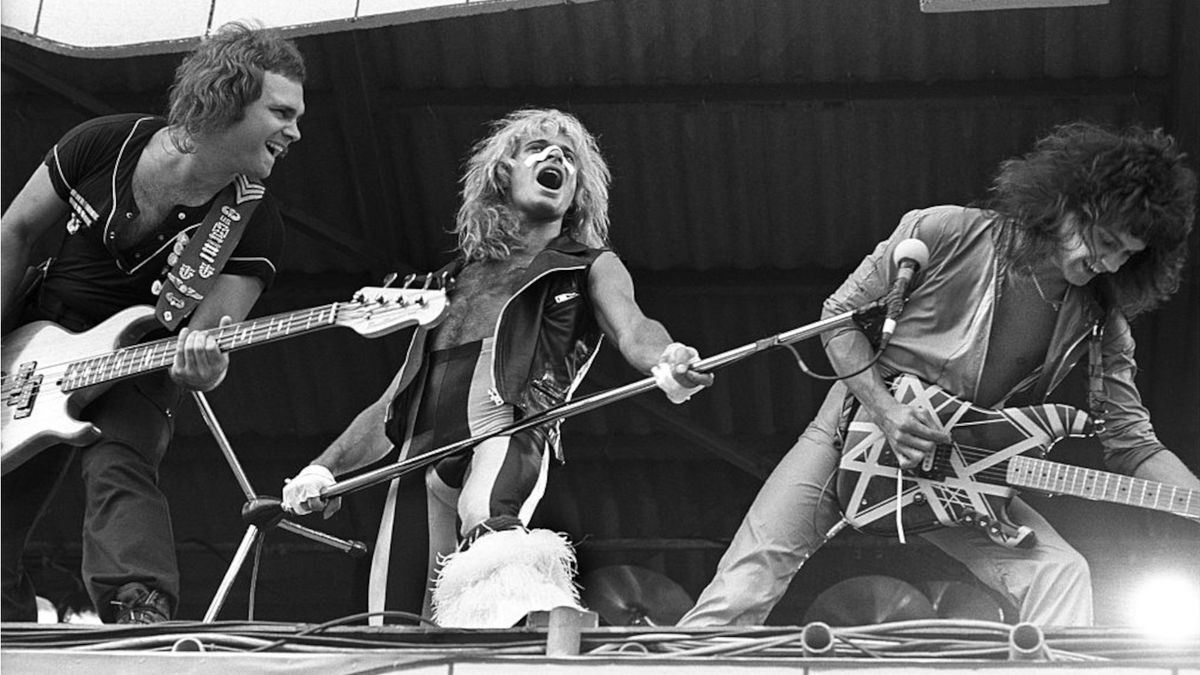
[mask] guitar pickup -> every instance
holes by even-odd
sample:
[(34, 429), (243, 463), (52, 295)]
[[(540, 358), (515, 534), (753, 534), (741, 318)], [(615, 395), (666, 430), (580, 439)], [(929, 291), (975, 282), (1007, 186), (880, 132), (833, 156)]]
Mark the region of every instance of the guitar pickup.
[(37, 365), (37, 361), (28, 361), (20, 365), (13, 377), (9, 396), (5, 402), (9, 406), (19, 405), (33, 395), (28, 392), (31, 381), (35, 391), (42, 379), (42, 375), (33, 376)]
[[(941, 461), (944, 453), (948, 451), (951, 446), (945, 445), (939, 445), (934, 453), (926, 455), (919, 465), (901, 470), (904, 476), (915, 477), (932, 480), (941, 480), (945, 474), (939, 467), (945, 466), (945, 462)], [(886, 452), (880, 454), (878, 462), (881, 466), (899, 467), (899, 461), (895, 453), (888, 447)]]
[(22, 382), (18, 390), (11, 394), (6, 403), (11, 406), (15, 406), (16, 410), (13, 415), (13, 419), (21, 419), (30, 416), (44, 376), (39, 374)]
[[(925, 455), (920, 465), (921, 474), (926, 477), (934, 477), (934, 470), (942, 456), (950, 450), (952, 446), (944, 444), (938, 444), (933, 453)], [(941, 475), (939, 471), (936, 476), (940, 479)]]

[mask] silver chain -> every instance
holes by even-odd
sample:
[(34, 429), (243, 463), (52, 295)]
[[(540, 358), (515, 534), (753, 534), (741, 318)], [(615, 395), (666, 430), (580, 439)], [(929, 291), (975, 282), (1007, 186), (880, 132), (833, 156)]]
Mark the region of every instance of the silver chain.
[(1047, 298), (1041, 286), (1036, 272), (1031, 267), (1028, 268), (1038, 294), (1043, 301), (1054, 309), (1056, 312), (1060, 310), (1063, 304), (1063, 300), (1054, 301)]

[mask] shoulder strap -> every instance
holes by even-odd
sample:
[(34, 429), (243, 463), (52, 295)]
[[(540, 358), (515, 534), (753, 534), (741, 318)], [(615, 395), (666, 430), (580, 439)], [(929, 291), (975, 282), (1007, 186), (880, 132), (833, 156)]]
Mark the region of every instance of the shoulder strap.
[(236, 247), (251, 216), (265, 194), (265, 186), (240, 175), (217, 195), (205, 219), (173, 266), (159, 290), (155, 316), (169, 329), (174, 330), (182, 320), (191, 314), (204, 298)]
[(1096, 302), (1092, 311), (1092, 326), (1089, 338), (1088, 353), (1088, 384), (1087, 401), (1095, 432), (1100, 433), (1104, 431), (1106, 424), (1106, 411), (1107, 395), (1103, 385), (1104, 370), (1102, 344), (1107, 311), (1106, 304), (1097, 293)]

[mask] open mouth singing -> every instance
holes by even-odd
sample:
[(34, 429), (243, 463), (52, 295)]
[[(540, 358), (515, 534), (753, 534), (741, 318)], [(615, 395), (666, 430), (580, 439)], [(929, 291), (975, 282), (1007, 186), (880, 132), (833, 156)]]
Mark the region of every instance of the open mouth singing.
[(539, 171), (536, 176), (536, 180), (538, 184), (549, 189), (554, 190), (561, 188), (565, 180), (565, 176), (562, 170), (555, 167), (546, 167)]

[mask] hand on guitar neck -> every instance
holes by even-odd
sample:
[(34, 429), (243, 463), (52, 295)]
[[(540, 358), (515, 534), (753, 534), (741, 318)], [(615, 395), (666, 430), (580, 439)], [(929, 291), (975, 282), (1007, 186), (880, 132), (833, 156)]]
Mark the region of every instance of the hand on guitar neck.
[(171, 379), (184, 388), (196, 391), (207, 392), (216, 388), (225, 378), (229, 365), (229, 355), (221, 350), (216, 336), (219, 329), (232, 325), (234, 319), (226, 315), (221, 318), (216, 330), (195, 330), (189, 327), (184, 327), (179, 334), (173, 362), (169, 371)]
[[(153, 307), (139, 305), (125, 309), (84, 333), (72, 333), (49, 321), (35, 321), (4, 335), (0, 357), (3, 373), (0, 413), (0, 468), (5, 474), (46, 448), (59, 444), (82, 446), (95, 441), (101, 432), (94, 425), (77, 420), (77, 414), (116, 381), (168, 368), (187, 385), (217, 386), (228, 366), (227, 352), (338, 326), (348, 327), (370, 339), (413, 325), (431, 327), (440, 323), (448, 303), (444, 290), (429, 288), (363, 288), (349, 301), (249, 320), (235, 324), (224, 322), (206, 331), (184, 331), (178, 336), (139, 344), (136, 340), (158, 325)], [(215, 343), (219, 356), (211, 355)]]

